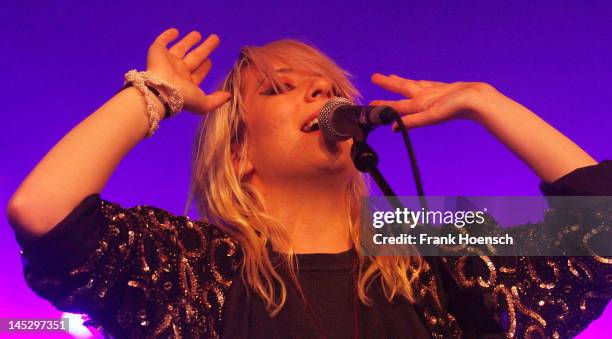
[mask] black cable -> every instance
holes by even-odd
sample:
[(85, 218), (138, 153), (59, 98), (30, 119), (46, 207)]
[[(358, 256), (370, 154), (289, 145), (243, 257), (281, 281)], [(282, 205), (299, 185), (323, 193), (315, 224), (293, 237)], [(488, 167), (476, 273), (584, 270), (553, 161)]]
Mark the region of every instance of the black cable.
[[(376, 153), (366, 142), (369, 129), (360, 138), (354, 137), (351, 152), (351, 157), (356, 167), (359, 171), (369, 173), (381, 190), (391, 205), (397, 208), (403, 209), (403, 205), (381, 173), (378, 169), (378, 157)], [(379, 117), (383, 124), (389, 124), (395, 121), (402, 134), (409, 157), (412, 170), (421, 206), (427, 213), (428, 209), (426, 202), (422, 183), (415, 154), (407, 131), (398, 113), (393, 109), (388, 107), (381, 112)], [(422, 257), (428, 262), (434, 272), (435, 278), (437, 281), (437, 292), (441, 307), (441, 311), (445, 321), (449, 319), (447, 308), (447, 300), (440, 269), (436, 257), (426, 256)], [(445, 327), (449, 332), (451, 327)], [(450, 336), (450, 332), (445, 335)]]
[(398, 126), (399, 130), (400, 130), (408, 153), (415, 183), (420, 202), (425, 211), (428, 211), (427, 203), (424, 197), (424, 191), (420, 174), (418, 167), (416, 158), (407, 130), (400, 117), (398, 113), (393, 114), (394, 119)]
[[(396, 111), (393, 115), (395, 122), (396, 122), (401, 133), (408, 153), (417, 191), (421, 205), (427, 213), (428, 209), (421, 179), (415, 154), (406, 128), (399, 114)], [(435, 276), (438, 283), (438, 295), (442, 308), (442, 313), (445, 319), (448, 320), (447, 303), (446, 295), (439, 265), (435, 257), (424, 257), (430, 265), (435, 273)], [(446, 334), (450, 336), (450, 333)]]
[[(368, 168), (368, 174), (372, 177), (379, 187), (385, 196), (393, 198), (396, 198), (396, 195), (388, 183), (384, 178), (381, 172), (379, 171), (377, 166), (372, 166)], [(393, 203), (394, 207), (398, 207), (397, 204)]]

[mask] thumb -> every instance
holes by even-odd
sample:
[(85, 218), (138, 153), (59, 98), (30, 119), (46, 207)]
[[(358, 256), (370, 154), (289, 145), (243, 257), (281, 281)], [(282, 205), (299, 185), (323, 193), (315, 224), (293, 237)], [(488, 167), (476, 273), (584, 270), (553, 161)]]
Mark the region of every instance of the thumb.
[(200, 97), (201, 102), (199, 106), (201, 107), (204, 113), (207, 113), (214, 110), (218, 108), (230, 100), (231, 96), (230, 92), (221, 91), (217, 91), (212, 93), (205, 96)]

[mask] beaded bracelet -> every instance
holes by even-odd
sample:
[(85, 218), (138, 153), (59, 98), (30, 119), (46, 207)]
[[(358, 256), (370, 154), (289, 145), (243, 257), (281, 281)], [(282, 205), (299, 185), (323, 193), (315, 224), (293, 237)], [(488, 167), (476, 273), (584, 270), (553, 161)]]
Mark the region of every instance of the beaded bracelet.
[(145, 99), (147, 113), (149, 117), (149, 129), (147, 133), (147, 137), (151, 137), (159, 127), (160, 116), (158, 107), (154, 104), (155, 96), (161, 98), (162, 91), (167, 95), (167, 102), (162, 99), (165, 109), (165, 114), (164, 118), (168, 118), (176, 114), (182, 110), (183, 104), (183, 98), (178, 89), (170, 85), (163, 80), (152, 75), (149, 71), (139, 72), (135, 70), (130, 70), (125, 75), (124, 87), (128, 87), (132, 86), (138, 89), (143, 95)]
[[(159, 91), (153, 87), (148, 85), (146, 85), (147, 89), (155, 95), (160, 100), (163, 105), (165, 109), (164, 113), (164, 117), (161, 119), (167, 119), (171, 117), (172, 115), (172, 111), (168, 102), (164, 99)], [(128, 88), (133, 86), (132, 82), (130, 82), (123, 86), (121, 90)]]

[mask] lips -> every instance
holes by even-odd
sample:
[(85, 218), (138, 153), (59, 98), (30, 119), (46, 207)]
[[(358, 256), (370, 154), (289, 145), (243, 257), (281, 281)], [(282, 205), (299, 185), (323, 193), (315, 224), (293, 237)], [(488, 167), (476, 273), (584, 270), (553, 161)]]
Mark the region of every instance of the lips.
[(309, 116), (309, 118), (302, 124), (301, 131), (305, 133), (309, 133), (314, 132), (319, 130), (319, 112), (317, 111)]
[(318, 117), (317, 117), (306, 125), (301, 129), (302, 131), (308, 133), (313, 132), (319, 130), (319, 121)]

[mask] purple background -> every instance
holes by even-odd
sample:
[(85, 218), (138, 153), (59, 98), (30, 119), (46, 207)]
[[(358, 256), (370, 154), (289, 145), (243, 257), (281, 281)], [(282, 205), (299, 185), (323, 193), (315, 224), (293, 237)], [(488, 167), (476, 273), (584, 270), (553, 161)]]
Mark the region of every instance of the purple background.
[[(443, 81), (481, 81), (490, 83), (507, 96), (525, 105), (582, 146), (599, 161), (610, 157), (610, 136), (612, 129), (609, 104), (612, 93), (611, 47), (612, 35), (612, 6), (604, 1), (585, 4), (529, 1), (507, 4), (476, 1), (461, 5), (453, 1), (417, 2), (400, 1), (352, 2), (309, 1), (267, 2), (190, 1), (178, 5), (168, 1), (147, 1), (111, 6), (104, 1), (86, 2), (41, 1), (1, 3), (0, 16), (3, 34), (0, 55), (3, 120), (0, 136), (0, 202), (3, 206), (29, 171), (66, 132), (107, 100), (121, 85), (123, 73), (132, 68), (144, 69), (147, 46), (164, 28), (177, 27), (183, 34), (195, 28), (204, 34), (217, 33), (223, 42), (213, 56), (214, 68), (202, 87), (209, 92), (227, 71), (243, 44), (261, 44), (287, 36), (314, 43), (355, 76), (355, 82), (366, 100), (398, 97), (375, 88), (369, 81), (371, 72), (395, 73), (410, 78)], [(412, 134), (427, 195), (538, 195), (538, 178), (518, 159), (478, 125), (463, 120), (415, 130)], [(101, 195), (126, 206), (149, 204), (182, 214), (188, 188), (192, 139), (199, 117), (185, 113), (163, 124), (156, 136), (139, 144), (119, 166)], [(6, 218), (0, 220), (0, 252), (5, 276), (0, 281), (0, 317), (57, 317), (60, 313), (30, 291), (23, 281), (18, 250)], [(380, 152), (382, 169), (399, 195), (416, 194), (400, 136), (378, 130), (371, 139)], [(612, 306), (582, 334), (579, 338), (595, 338), (612, 329)]]

